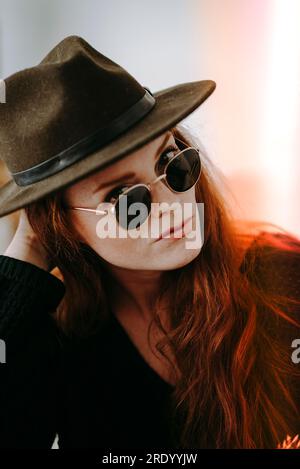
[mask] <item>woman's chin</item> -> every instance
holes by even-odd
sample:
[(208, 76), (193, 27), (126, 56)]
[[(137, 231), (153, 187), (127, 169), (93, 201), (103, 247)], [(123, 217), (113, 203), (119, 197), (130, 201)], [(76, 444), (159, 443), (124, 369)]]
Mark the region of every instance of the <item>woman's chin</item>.
[(184, 266), (191, 262), (198, 256), (201, 251), (201, 246), (194, 247), (193, 249), (188, 249), (183, 246), (184, 238), (180, 238), (175, 242), (167, 242), (167, 239), (163, 240), (160, 240), (155, 248), (156, 252), (153, 255), (150, 262), (152, 265), (155, 258), (155, 268), (163, 270), (171, 270), (179, 268)]

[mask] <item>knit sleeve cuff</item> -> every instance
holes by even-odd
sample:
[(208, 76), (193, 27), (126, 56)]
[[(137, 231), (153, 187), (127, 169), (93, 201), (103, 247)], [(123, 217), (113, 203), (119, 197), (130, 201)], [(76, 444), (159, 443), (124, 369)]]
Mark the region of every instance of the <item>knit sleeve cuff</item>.
[(55, 308), (64, 296), (66, 288), (63, 282), (59, 279), (49, 272), (29, 262), (21, 260), (4, 255), (0, 255), (0, 276), (4, 276), (6, 279), (14, 281), (15, 286), (20, 290), (26, 289), (27, 293), (35, 292), (35, 294), (43, 304), (44, 307)]

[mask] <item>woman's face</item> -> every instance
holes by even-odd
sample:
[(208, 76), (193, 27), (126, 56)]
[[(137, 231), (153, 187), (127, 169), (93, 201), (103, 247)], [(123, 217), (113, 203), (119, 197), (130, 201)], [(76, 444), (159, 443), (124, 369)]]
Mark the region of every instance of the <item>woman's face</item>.
[[(195, 198), (195, 186), (183, 193), (174, 193), (160, 180), (151, 186), (152, 205), (149, 218), (136, 229), (127, 231), (118, 224), (114, 214), (105, 215), (107, 223), (104, 228), (103, 215), (92, 212), (75, 210), (68, 210), (69, 220), (81, 239), (109, 264), (127, 269), (156, 270), (171, 270), (184, 266), (190, 262), (199, 254), (202, 244), (200, 232), (200, 219)], [(150, 182), (157, 178), (154, 168), (155, 161), (170, 147), (178, 148), (171, 132), (167, 132), (126, 157), (72, 185), (64, 190), (64, 200), (67, 206), (90, 208), (97, 208), (101, 202), (110, 203), (110, 193), (114, 190), (128, 185)], [(183, 221), (189, 220), (184, 227), (176, 232), (176, 236), (172, 233), (158, 240), (158, 236), (173, 227), (181, 226)], [(129, 172), (133, 174), (129, 177), (122, 177)]]

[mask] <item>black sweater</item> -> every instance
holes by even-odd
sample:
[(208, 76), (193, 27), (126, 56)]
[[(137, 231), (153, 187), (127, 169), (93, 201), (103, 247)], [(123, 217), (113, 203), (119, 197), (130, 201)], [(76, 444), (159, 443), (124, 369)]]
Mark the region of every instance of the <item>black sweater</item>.
[[(59, 448), (176, 448), (178, 424), (171, 417), (170, 397), (173, 387), (162, 379), (146, 362), (113, 313), (99, 334), (74, 343), (58, 332), (55, 322), (49, 312), (55, 310), (65, 293), (65, 286), (58, 278), (30, 263), (0, 255), (0, 338), (6, 343), (6, 363), (0, 364), (0, 448), (51, 448), (57, 433)], [(293, 291), (300, 298), (300, 255), (283, 257), (275, 256), (278, 262), (276, 268), (272, 263), (272, 272), (280, 271), (279, 284), (293, 285)], [(300, 338), (300, 331), (293, 326), (287, 329), (286, 343), (288, 348), (293, 338)]]

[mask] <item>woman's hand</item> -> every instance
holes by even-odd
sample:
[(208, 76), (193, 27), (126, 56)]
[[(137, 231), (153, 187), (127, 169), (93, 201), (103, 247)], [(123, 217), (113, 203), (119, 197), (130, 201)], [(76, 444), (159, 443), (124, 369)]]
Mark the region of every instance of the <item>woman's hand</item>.
[(21, 209), (19, 223), (17, 229), (11, 242), (4, 253), (4, 255), (21, 260), (29, 262), (47, 271), (52, 270), (55, 266), (48, 257), (46, 251), (40, 243), (29, 222), (24, 209)]

